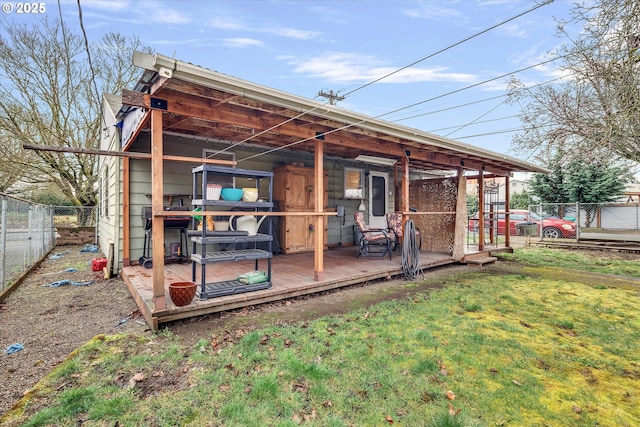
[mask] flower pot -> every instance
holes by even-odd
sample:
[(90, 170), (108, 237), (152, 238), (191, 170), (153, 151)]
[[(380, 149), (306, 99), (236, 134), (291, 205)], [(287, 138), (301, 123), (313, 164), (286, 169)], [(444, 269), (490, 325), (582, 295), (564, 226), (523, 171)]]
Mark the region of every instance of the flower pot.
[(228, 231), (229, 229), (229, 222), (227, 221), (214, 221), (214, 227), (215, 231)]
[(171, 299), (176, 306), (185, 306), (191, 303), (191, 302), (195, 296), (196, 290), (196, 282), (175, 282), (170, 284), (169, 285), (169, 291)]

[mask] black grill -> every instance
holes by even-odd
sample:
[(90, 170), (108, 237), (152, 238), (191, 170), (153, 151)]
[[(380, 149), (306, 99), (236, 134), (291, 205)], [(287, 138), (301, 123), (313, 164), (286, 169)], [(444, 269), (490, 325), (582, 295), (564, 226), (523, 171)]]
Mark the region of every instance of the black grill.
[[(174, 217), (164, 217), (164, 228), (179, 229), (183, 228), (184, 229), (188, 228), (191, 222), (191, 216), (178, 216)], [(142, 220), (145, 230), (151, 230), (153, 221), (152, 212), (152, 208), (149, 206), (143, 206), (141, 214)], [(187, 211), (190, 209), (185, 206), (164, 206), (164, 211)]]
[[(186, 262), (188, 256), (187, 251), (187, 238), (186, 231), (192, 220), (191, 216), (180, 215), (173, 217), (164, 217), (164, 229), (180, 229), (180, 251), (178, 257), (173, 254), (169, 256), (165, 256), (165, 263), (172, 262)], [(141, 212), (141, 217), (145, 232), (143, 250), (143, 254), (139, 259), (139, 263), (146, 268), (152, 268), (152, 260), (150, 256), (151, 234), (153, 224), (152, 207), (148, 206), (143, 206)], [(163, 211), (173, 211), (182, 212), (189, 211), (189, 208), (184, 206), (164, 206)]]

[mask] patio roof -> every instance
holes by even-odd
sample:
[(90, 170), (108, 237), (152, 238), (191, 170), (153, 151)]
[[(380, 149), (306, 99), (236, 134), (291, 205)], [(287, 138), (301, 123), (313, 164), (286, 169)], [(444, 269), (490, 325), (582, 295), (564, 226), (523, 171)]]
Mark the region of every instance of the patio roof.
[[(482, 171), (506, 176), (513, 172), (549, 172), (544, 168), (521, 160), (412, 128), (392, 123), (253, 83), (159, 54), (152, 55), (136, 52), (133, 64), (146, 70), (133, 91), (123, 91), (123, 105), (118, 117), (125, 117), (132, 107), (157, 108), (166, 110), (163, 121), (164, 131), (228, 142), (263, 147), (265, 152), (273, 150), (292, 150), (313, 153), (316, 139), (324, 139), (324, 155), (353, 161), (360, 154), (399, 161), (408, 156), (411, 170), (435, 171), (464, 169)], [(137, 132), (150, 127), (148, 114), (141, 115), (128, 139), (122, 141), (124, 150), (128, 150)]]

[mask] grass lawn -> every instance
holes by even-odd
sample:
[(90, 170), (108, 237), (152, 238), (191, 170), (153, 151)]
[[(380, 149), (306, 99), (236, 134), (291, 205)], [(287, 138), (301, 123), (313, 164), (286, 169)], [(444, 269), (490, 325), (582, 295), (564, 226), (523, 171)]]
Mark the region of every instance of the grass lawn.
[[(444, 287), (403, 300), (386, 302), (342, 316), (331, 316), (300, 324), (281, 324), (254, 331), (240, 330), (202, 338), (194, 348), (184, 348), (177, 337), (163, 331), (151, 338), (128, 336), (96, 337), (54, 370), (17, 408), (0, 419), (0, 424), (34, 426), (300, 426), (592, 426), (637, 426), (640, 419), (640, 290), (640, 265), (636, 259), (601, 258), (601, 254), (525, 248), (510, 255), (496, 265), (469, 274), (432, 278)], [(578, 276), (599, 280), (578, 281)]]

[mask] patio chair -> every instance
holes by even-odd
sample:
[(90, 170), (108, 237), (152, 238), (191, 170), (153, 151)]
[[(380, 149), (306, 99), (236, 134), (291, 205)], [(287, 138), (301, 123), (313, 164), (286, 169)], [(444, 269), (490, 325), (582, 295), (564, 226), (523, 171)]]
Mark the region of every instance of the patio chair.
[(359, 246), (359, 252), (358, 257), (363, 256), (371, 256), (384, 257), (388, 252), (391, 261), (393, 247), (395, 246), (395, 234), (391, 231), (385, 229), (371, 228), (365, 223), (363, 213), (358, 211), (354, 213), (354, 220), (359, 232), (359, 241), (355, 243)]
[[(386, 214), (387, 225), (389, 230), (393, 232), (395, 236), (395, 243), (393, 247), (394, 251), (401, 242), (402, 242), (403, 238), (403, 220), (401, 212), (390, 212)], [(416, 239), (418, 243), (418, 250), (421, 250), (422, 238), (419, 228), (415, 228)]]

